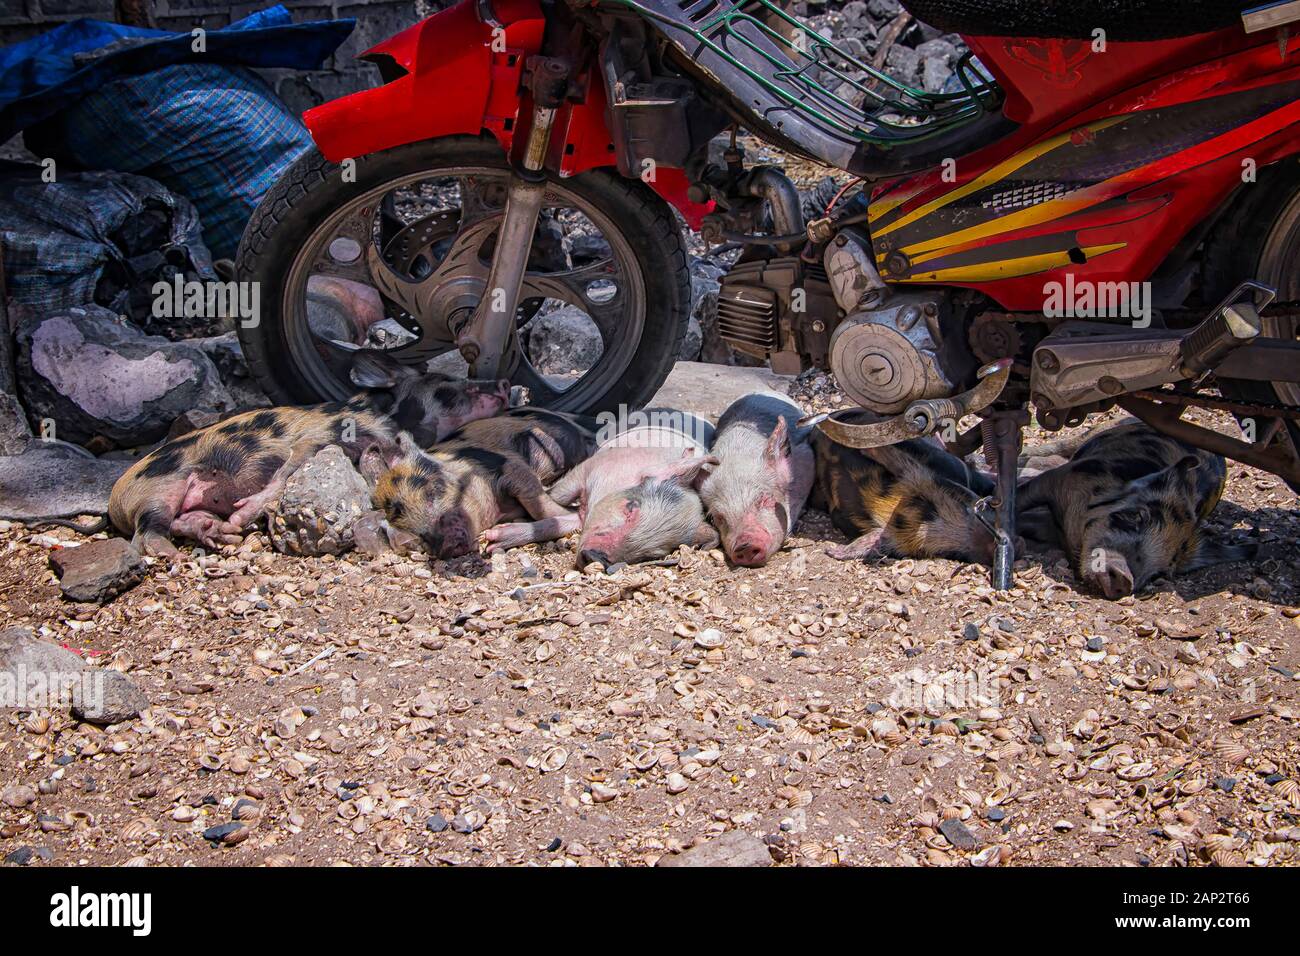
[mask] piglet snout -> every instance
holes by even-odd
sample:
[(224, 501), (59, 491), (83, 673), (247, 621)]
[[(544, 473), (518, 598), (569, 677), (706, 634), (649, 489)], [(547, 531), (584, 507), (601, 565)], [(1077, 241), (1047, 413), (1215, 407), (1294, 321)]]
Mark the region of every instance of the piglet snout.
[(468, 535), (463, 529), (454, 529), (444, 534), (441, 540), (441, 546), (438, 553), (440, 558), (452, 558), (461, 556), (470, 552), (471, 547)]
[(1135, 589), (1135, 583), (1133, 574), (1124, 558), (1112, 552), (1107, 552), (1103, 559), (1103, 565), (1099, 568), (1091, 568), (1084, 573), (1085, 582), (1100, 592), (1109, 600), (1115, 600), (1133, 594)]
[(579, 555), (579, 561), (580, 565), (585, 566), (594, 562), (606, 566), (612, 563), (609, 555), (604, 552), (597, 549), (583, 549)]
[(758, 567), (764, 565), (770, 556), (772, 545), (771, 538), (754, 532), (736, 538), (731, 543), (729, 550), (729, 556), (735, 564), (748, 567)]

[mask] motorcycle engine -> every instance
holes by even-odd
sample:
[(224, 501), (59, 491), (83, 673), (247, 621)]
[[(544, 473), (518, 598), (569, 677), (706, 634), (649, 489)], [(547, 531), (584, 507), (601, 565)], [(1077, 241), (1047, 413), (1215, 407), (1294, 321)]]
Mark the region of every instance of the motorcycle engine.
[(831, 328), (837, 320), (837, 305), (825, 271), (820, 263), (808, 263), (795, 256), (779, 256), (738, 261), (722, 279), (717, 310), (719, 335), (738, 351), (769, 363), (778, 374), (799, 374), (810, 363), (824, 367), (829, 347)]
[(953, 333), (952, 303), (944, 291), (902, 292), (860, 282), (830, 256), (826, 259), (835, 275), (829, 275), (824, 265), (789, 256), (739, 261), (722, 280), (718, 304), (718, 333), (736, 350), (766, 361), (780, 374), (797, 374), (811, 366), (830, 368), (851, 401), (880, 414), (896, 414), (917, 399), (951, 396), (975, 369), (962, 335)]
[(951, 396), (970, 371), (970, 361), (958, 348), (946, 349), (949, 299), (940, 292), (892, 293), (881, 306), (851, 314), (837, 325), (830, 340), (830, 365), (842, 389), (857, 403), (881, 414), (899, 413), (915, 400)]

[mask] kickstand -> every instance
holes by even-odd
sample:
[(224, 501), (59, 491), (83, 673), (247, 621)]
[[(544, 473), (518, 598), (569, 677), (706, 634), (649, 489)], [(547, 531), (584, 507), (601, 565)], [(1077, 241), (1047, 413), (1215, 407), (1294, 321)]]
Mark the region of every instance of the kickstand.
[(996, 489), (991, 505), (994, 510), (994, 540), (993, 587), (997, 590), (1009, 590), (1012, 586), (1012, 570), (1015, 558), (1017, 468), (1022, 439), (1022, 428), (1028, 424), (1028, 413), (1019, 408), (991, 412), (985, 415), (981, 424), (986, 462), (996, 472)]

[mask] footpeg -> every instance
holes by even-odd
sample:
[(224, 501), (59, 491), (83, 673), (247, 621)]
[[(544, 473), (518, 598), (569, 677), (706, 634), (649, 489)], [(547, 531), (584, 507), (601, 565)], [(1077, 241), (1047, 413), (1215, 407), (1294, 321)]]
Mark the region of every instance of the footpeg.
[[(1184, 338), (1181, 345), (1182, 369), (1188, 378), (1198, 380), (1218, 366), (1232, 351), (1248, 343), (1260, 335), (1262, 326), (1259, 313), (1275, 299), (1275, 291), (1252, 280), (1242, 283), (1215, 311)], [(1247, 291), (1254, 292), (1254, 301), (1241, 301)]]

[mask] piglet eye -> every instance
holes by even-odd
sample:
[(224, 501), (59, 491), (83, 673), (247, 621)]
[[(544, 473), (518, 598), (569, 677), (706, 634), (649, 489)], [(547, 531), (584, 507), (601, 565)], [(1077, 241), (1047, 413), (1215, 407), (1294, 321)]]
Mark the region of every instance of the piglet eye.
[(637, 513), (639, 506), (635, 501), (628, 500), (624, 504), (624, 514), (629, 517)]

